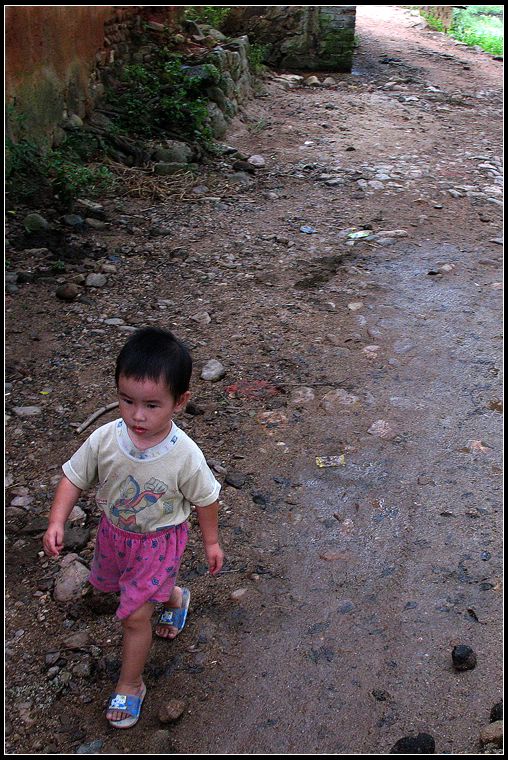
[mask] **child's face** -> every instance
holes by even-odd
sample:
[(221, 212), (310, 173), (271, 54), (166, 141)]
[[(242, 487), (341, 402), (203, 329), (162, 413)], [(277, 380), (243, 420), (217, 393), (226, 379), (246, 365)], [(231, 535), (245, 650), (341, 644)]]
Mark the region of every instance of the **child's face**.
[(162, 441), (170, 433), (173, 415), (184, 407), (190, 396), (189, 392), (185, 393), (176, 401), (161, 377), (157, 382), (149, 379), (140, 380), (120, 375), (118, 382), (118, 393), (120, 413), (128, 429), (135, 444), (141, 444), (141, 448), (152, 446)]

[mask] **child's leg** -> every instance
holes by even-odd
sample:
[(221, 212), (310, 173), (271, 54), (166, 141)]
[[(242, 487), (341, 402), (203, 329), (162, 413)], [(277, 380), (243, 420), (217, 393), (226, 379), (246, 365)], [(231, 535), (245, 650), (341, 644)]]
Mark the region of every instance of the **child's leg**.
[[(116, 689), (117, 693), (135, 696), (139, 696), (143, 687), (142, 673), (149, 653), (152, 640), (151, 618), (154, 610), (154, 604), (147, 602), (122, 621), (123, 631), (122, 666)], [(121, 710), (108, 710), (106, 717), (110, 720), (117, 721), (129, 716)]]
[[(180, 608), (182, 605), (182, 587), (174, 586), (169, 599), (164, 605), (165, 608), (172, 609)], [(178, 629), (174, 626), (162, 624), (155, 627), (156, 634), (161, 637), (170, 639), (175, 638), (178, 633)]]

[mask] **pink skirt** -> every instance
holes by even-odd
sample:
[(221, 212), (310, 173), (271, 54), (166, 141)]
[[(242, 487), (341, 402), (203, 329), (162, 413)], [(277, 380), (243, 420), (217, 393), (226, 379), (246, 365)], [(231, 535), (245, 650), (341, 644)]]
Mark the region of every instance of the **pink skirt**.
[(153, 533), (139, 534), (123, 530), (113, 525), (103, 513), (97, 533), (95, 550), (88, 582), (103, 592), (120, 592), (120, 603), (115, 615), (121, 619), (126, 618), (146, 602), (158, 603), (168, 601), (175, 583), (182, 557), (187, 541), (189, 528), (187, 522)]

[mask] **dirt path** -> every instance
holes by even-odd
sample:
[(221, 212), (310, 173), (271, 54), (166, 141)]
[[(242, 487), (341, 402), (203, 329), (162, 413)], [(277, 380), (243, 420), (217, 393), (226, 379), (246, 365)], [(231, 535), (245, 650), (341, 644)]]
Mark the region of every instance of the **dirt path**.
[[(397, 8), (360, 6), (357, 24), (360, 43), (353, 74), (336, 76), (337, 87), (287, 90), (273, 79), (228, 134), (228, 144), (265, 157), (268, 166), (242, 187), (230, 182), (226, 160), (203, 180), (217, 201), (174, 202), (145, 210), (151, 203), (130, 201), (121, 209), (111, 204), (112, 229), (81, 241), (104, 243), (118, 268), (105, 289), (92, 291), (90, 303), (63, 304), (55, 299), (52, 280), (24, 285), (7, 300), (9, 407), (39, 405), (41, 416), (8, 419), (7, 464), (12, 490), (23, 486), (34, 499), (28, 516), (8, 518), (7, 702), (9, 707), (8, 752), (67, 753), (94, 742), (101, 753), (387, 753), (400, 737), (422, 731), (435, 736), (437, 753), (477, 752), (479, 734), (501, 692), (501, 637), (500, 366), (501, 255), (500, 236), (501, 64), (438, 35), (413, 29), (411, 15)], [(37, 514), (45, 515), (56, 469), (78, 440), (70, 425), (113, 399), (112, 358), (125, 339), (124, 327), (149, 322), (168, 326), (192, 344), (196, 365), (193, 396), (203, 415), (185, 415), (181, 422), (212, 460), (245, 476), (242, 488), (224, 485), (221, 525), (228, 561), (221, 579), (207, 578), (196, 534), (182, 574), (193, 590), (193, 608), (185, 634), (172, 644), (156, 641), (147, 674), (148, 694), (140, 723), (131, 732), (114, 732), (103, 719), (103, 705), (118, 668), (118, 628), (107, 606), (90, 599), (58, 606), (48, 591), (57, 568), (38, 556)], [(460, 674), (451, 667), (453, 645), (466, 643), (477, 652), (477, 668)], [(157, 720), (159, 706), (175, 695), (188, 706), (181, 721), (169, 727)], [(228, 369), (225, 379), (211, 385), (199, 378), (199, 369), (212, 357)], [(64, 647), (65, 636), (87, 630), (91, 639), (75, 651)], [(48, 678), (48, 652), (58, 649), (56, 676)], [(348, 229), (370, 229), (374, 238), (348, 239)], [(341, 457), (334, 466), (318, 468), (315, 457)], [(212, 316), (209, 325), (191, 319), (204, 310)], [(21, 268), (27, 257), (12, 251), (12, 264)], [(97, 523), (85, 499), (88, 527)], [(105, 255), (89, 246), (89, 257)], [(238, 602), (229, 594), (245, 589)], [(79, 552), (89, 560), (90, 545)], [(122, 319), (120, 327), (103, 320)]]

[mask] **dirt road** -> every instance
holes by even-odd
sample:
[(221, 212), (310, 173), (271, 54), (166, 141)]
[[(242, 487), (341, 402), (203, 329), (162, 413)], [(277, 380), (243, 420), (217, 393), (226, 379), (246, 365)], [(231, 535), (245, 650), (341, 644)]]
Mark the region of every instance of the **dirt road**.
[[(106, 204), (112, 224), (104, 233), (82, 233), (82, 254), (97, 260), (102, 254), (89, 245), (99, 239), (116, 267), (105, 288), (90, 291), (88, 302), (68, 305), (54, 298), (55, 282), (48, 279), (26, 284), (7, 298), (9, 374), (7, 464), (12, 490), (34, 498), (26, 514), (8, 517), (7, 705), (9, 753), (68, 753), (84, 745), (87, 753), (383, 754), (402, 736), (424, 732), (434, 736), (437, 753), (477, 752), (478, 737), (501, 690), (501, 199), (501, 63), (434, 33), (414, 28), (410, 13), (390, 6), (359, 6), (357, 24), (360, 42), (352, 75), (335, 75), (337, 86), (287, 89), (274, 77), (231, 129), (226, 141), (247, 155), (262, 154), (267, 166), (243, 184), (233, 182), (227, 158), (200, 180), (207, 193), (155, 206), (144, 199)], [(236, 486), (224, 484), (221, 529), (228, 562), (220, 579), (207, 577), (196, 530), (182, 575), (194, 594), (188, 626), (175, 643), (156, 641), (147, 673), (148, 692), (141, 722), (129, 732), (113, 731), (103, 717), (104, 703), (119, 670), (119, 628), (108, 607), (89, 597), (64, 606), (53, 601), (50, 588), (58, 567), (38, 555), (40, 528), (59, 465), (91, 430), (77, 437), (71, 425), (113, 399), (112, 365), (127, 328), (149, 322), (168, 326), (190, 343), (195, 357), (194, 400), (199, 409), (180, 420), (225, 478), (241, 474)], [(172, 696), (186, 701), (186, 714), (172, 726), (159, 723), (158, 708)], [(478, 656), (475, 670), (454, 671), (450, 653), (456, 644), (469, 644)], [(199, 378), (201, 367), (211, 358), (221, 360), (228, 374), (214, 384)], [(12, 267), (26, 268), (29, 245), (12, 231)], [(73, 650), (62, 643), (71, 633), (89, 632), (89, 640)], [(91, 497), (83, 502), (85, 527), (96, 526)], [(18, 418), (12, 407), (38, 405), (38, 416)], [(73, 261), (67, 271), (86, 271), (86, 261)], [(85, 562), (92, 556), (90, 543), (78, 551)]]

